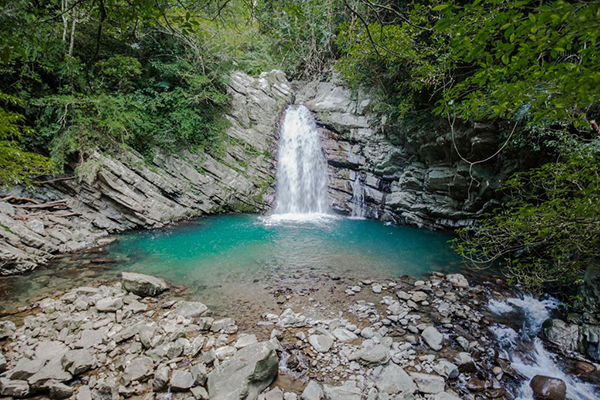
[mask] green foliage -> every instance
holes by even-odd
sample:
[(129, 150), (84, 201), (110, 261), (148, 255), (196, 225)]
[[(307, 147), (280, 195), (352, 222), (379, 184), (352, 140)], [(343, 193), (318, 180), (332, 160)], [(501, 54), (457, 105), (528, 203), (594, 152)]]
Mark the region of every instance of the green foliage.
[(336, 53), (334, 43), (339, 26), (347, 15), (343, 0), (263, 0), (257, 1), (253, 11), (258, 20), (261, 31), (269, 38), (271, 54), (281, 65), (284, 70), (294, 77), (303, 78), (313, 78), (327, 71), (334, 63)]
[(443, 17), (434, 25), (437, 31), (453, 32), (451, 44), (456, 62), (467, 63), (475, 68), (471, 74), (444, 92), (444, 102), (437, 108), (438, 113), (453, 112), (464, 118), (477, 119), (498, 117), (509, 118), (529, 118), (533, 123), (547, 122), (559, 122), (564, 125), (574, 123), (575, 127), (589, 129), (587, 112), (597, 101), (600, 94), (600, 79), (599, 38), (600, 2), (532, 1), (495, 0), (486, 2), (476, 1), (462, 5), (447, 2), (441, 12)]
[(25, 118), (17, 112), (11, 110), (11, 108), (19, 107), (23, 103), (16, 97), (0, 92), (0, 186), (21, 183), (30, 183), (33, 178), (47, 173), (51, 170), (52, 166), (51, 162), (45, 157), (25, 150), (20, 142), (28, 138), (35, 135), (35, 131), (24, 124)]
[[(156, 147), (172, 151), (188, 150), (214, 152), (221, 148), (221, 133), (227, 125), (224, 114), (229, 104), (224, 78), (233, 66), (231, 47), (217, 51), (220, 41), (211, 30), (228, 31), (216, 22), (225, 12), (224, 6), (231, 3), (219, 0), (191, 1), (152, 0), (76, 1), (45, 0), (34, 4), (25, 0), (3, 3), (0, 15), (0, 90), (23, 99), (22, 114), (17, 122), (21, 126), (28, 124), (35, 127), (39, 135), (21, 135), (18, 149), (16, 140), (3, 141), (3, 152), (12, 154), (2, 159), (1, 168), (18, 154), (29, 157), (31, 166), (38, 164), (46, 158), (22, 151), (25, 146), (52, 157), (60, 168), (71, 163), (84, 163), (92, 152), (115, 152), (127, 145), (150, 157)], [(11, 171), (11, 181), (16, 182), (28, 176), (49, 172), (39, 166), (29, 171)], [(241, 11), (240, 0), (229, 5)], [(238, 42), (245, 43), (250, 40), (245, 37)]]
[(597, 261), (600, 256), (600, 158), (596, 156), (572, 157), (564, 162), (549, 163), (528, 172), (515, 174), (504, 186), (508, 198), (501, 209), (483, 216), (479, 225), (471, 229), (461, 229), (460, 234), (461, 240), (455, 242), (455, 249), (475, 267), (485, 267), (498, 263), (506, 268), (513, 281), (538, 292), (548, 289), (548, 285), (568, 285), (581, 278), (587, 266)]

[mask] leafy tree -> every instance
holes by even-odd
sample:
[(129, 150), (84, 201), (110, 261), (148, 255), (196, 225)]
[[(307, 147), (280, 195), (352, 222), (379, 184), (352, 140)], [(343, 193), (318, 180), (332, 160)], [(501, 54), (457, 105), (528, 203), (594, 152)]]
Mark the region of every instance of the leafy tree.
[(455, 242), (455, 249), (473, 265), (483, 268), (496, 264), (507, 268), (507, 272), (514, 282), (539, 292), (562, 286), (568, 286), (581, 279), (587, 267), (600, 259), (600, 158), (591, 156), (575, 157), (564, 162), (548, 163), (530, 171), (514, 175), (503, 187), (508, 198), (501, 209), (485, 216), (475, 231), (464, 229), (460, 231), (461, 240)]
[(20, 142), (30, 136), (36, 135), (30, 127), (24, 125), (24, 116), (14, 111), (10, 111), (10, 108), (18, 107), (22, 104), (21, 100), (13, 96), (0, 92), (0, 125), (0, 185), (5, 185), (21, 183), (28, 183), (37, 176), (46, 174), (51, 170), (52, 166), (50, 160), (45, 157), (25, 150)]

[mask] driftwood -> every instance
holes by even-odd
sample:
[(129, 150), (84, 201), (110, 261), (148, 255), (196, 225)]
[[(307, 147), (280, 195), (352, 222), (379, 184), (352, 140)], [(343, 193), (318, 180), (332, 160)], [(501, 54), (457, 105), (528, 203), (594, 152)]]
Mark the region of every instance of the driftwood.
[(17, 208), (26, 209), (65, 209), (68, 207), (66, 203), (66, 200), (59, 200), (57, 201), (50, 202), (39, 204), (14, 205), (13, 207)]
[(1, 201), (6, 202), (10, 201), (11, 200), (23, 202), (30, 202), (36, 204), (40, 204), (39, 202), (35, 200), (30, 198), (17, 196), (13, 195), (9, 195), (9, 196), (2, 198)]

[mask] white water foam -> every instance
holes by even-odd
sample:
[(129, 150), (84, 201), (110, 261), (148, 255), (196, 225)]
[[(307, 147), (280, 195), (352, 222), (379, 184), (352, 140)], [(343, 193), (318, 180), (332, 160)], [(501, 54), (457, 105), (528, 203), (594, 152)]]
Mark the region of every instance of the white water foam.
[[(542, 340), (537, 337), (544, 321), (550, 317), (550, 312), (559, 305), (558, 301), (551, 298), (543, 300), (539, 300), (531, 296), (525, 296), (521, 298), (510, 298), (505, 301), (489, 300), (488, 309), (493, 313), (499, 315), (512, 313), (520, 311), (525, 318), (523, 328), (519, 333), (510, 327), (496, 326), (489, 328), (500, 343), (505, 356), (510, 360), (512, 368), (529, 379), (520, 386), (517, 396), (517, 400), (533, 400), (533, 392), (528, 384), (535, 375), (549, 376), (563, 380), (567, 387), (567, 398), (571, 400), (597, 400), (599, 396), (593, 385), (584, 382), (569, 374), (564, 372), (555, 356), (544, 348)], [(519, 343), (528, 343), (532, 349), (525, 355)]]

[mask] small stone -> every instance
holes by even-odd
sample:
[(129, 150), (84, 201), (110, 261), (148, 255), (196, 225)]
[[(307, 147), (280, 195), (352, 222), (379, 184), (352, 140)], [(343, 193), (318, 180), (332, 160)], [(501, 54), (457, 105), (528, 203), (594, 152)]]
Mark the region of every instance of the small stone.
[(454, 364), (446, 360), (440, 360), (433, 368), (435, 372), (444, 377), (450, 379), (456, 379), (459, 375), (459, 371), (458, 367)]
[(343, 328), (338, 328), (333, 330), (332, 334), (339, 340), (343, 342), (350, 342), (355, 340), (359, 338), (352, 332), (347, 329)]
[(383, 368), (383, 369), (376, 379), (375, 384), (380, 393), (395, 394), (401, 393), (405, 395), (409, 395), (414, 393), (416, 389), (416, 386), (412, 378), (400, 367), (395, 364), (391, 363)]
[(467, 388), (472, 392), (481, 392), (485, 390), (485, 382), (477, 378), (473, 377), (468, 381), (467, 386)]
[(166, 389), (169, 378), (170, 368), (165, 365), (160, 365), (156, 370), (154, 374), (153, 383), (153, 387), (154, 391), (161, 391)]
[(238, 336), (238, 339), (234, 345), (235, 348), (240, 349), (258, 342), (255, 334), (243, 334)]
[(429, 326), (423, 331), (421, 335), (423, 339), (433, 350), (438, 351), (442, 349), (444, 337), (435, 327)]
[(125, 370), (125, 379), (129, 381), (143, 381), (151, 376), (154, 368), (154, 364), (153, 360), (149, 357), (143, 356), (144, 357), (139, 357), (132, 360), (126, 365)]
[(180, 391), (189, 390), (194, 384), (194, 380), (193, 376), (190, 371), (180, 370), (174, 370), (171, 377), (170, 381), (170, 385), (173, 390)]
[(305, 388), (302, 393), (301, 398), (303, 400), (320, 400), (323, 398), (324, 394), (323, 390), (319, 384), (315, 380), (311, 380)]
[(196, 400), (208, 400), (209, 398), (208, 391), (207, 393), (206, 389), (200, 386), (195, 387), (191, 389), (192, 394)]
[(179, 301), (175, 304), (174, 309), (170, 314), (175, 317), (180, 316), (186, 318), (194, 318), (202, 316), (208, 309), (208, 307), (202, 303), (198, 302)]
[(12, 337), (14, 334), (16, 330), (16, 325), (11, 321), (0, 321), (0, 340)]
[(114, 312), (121, 309), (124, 304), (122, 298), (112, 298), (103, 298), (97, 301), (95, 305), (98, 311), (105, 312)]
[(92, 354), (86, 349), (79, 350), (70, 350), (63, 356), (61, 360), (61, 364), (65, 370), (69, 372), (74, 375), (79, 375), (87, 371), (93, 367), (94, 362)]
[(444, 391), (445, 387), (445, 383), (444, 379), (440, 376), (420, 373), (411, 373), (410, 375), (414, 380), (417, 386), (419, 392), (429, 394), (436, 394)]
[(232, 357), (236, 352), (236, 348), (234, 347), (228, 346), (224, 346), (215, 350), (215, 355), (219, 360), (223, 360), (227, 358)]
[(376, 345), (358, 351), (352, 355), (352, 358), (358, 360), (361, 364), (366, 365), (381, 365), (386, 363), (390, 359), (390, 355), (389, 351), (387, 347), (382, 345)]
[(69, 386), (62, 383), (55, 382), (49, 385), (49, 397), (52, 399), (63, 399), (71, 397), (73, 393), (73, 388)]
[(12, 380), (5, 378), (0, 378), (0, 395), (5, 396), (11, 396), (17, 398), (22, 398), (28, 395), (30, 390), (27, 381), (21, 380)]
[(316, 351), (321, 353), (328, 352), (333, 344), (333, 339), (326, 335), (311, 335), (309, 338), (309, 342)]
[(277, 387), (275, 387), (275, 388), (267, 392), (263, 395), (258, 399), (262, 398), (261, 397), (265, 400), (283, 400), (283, 392)]
[(530, 386), (533, 391), (533, 398), (536, 400), (564, 400), (566, 397), (566, 385), (563, 380), (546, 376), (537, 375), (530, 381)]
[(382, 291), (382, 286), (380, 285), (373, 285), (372, 287), (372, 291), (375, 293), (381, 293)]
[(232, 334), (237, 332), (238, 328), (235, 324), (235, 321), (231, 318), (226, 318), (216, 321), (214, 321), (210, 329), (211, 331), (215, 332), (219, 332), (228, 334)]
[(365, 328), (361, 330), (361, 336), (366, 339), (370, 339), (374, 337), (375, 336), (375, 332), (373, 328), (369, 327), (365, 327)]
[(89, 386), (88, 385), (84, 385), (79, 388), (76, 398), (78, 400), (92, 400), (91, 391)]
[(411, 299), (414, 302), (419, 303), (427, 299), (427, 295), (425, 292), (421, 291), (416, 291), (412, 294)]
[(468, 288), (469, 284), (466, 278), (461, 274), (450, 274), (446, 276), (446, 279), (454, 286), (460, 288)]
[(122, 285), (124, 289), (137, 295), (142, 297), (151, 296), (155, 296), (169, 289), (168, 286), (164, 280), (151, 276), (143, 274), (127, 272), (122, 272)]

